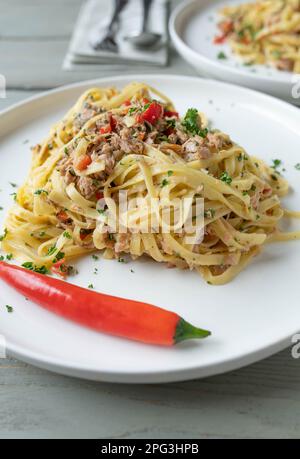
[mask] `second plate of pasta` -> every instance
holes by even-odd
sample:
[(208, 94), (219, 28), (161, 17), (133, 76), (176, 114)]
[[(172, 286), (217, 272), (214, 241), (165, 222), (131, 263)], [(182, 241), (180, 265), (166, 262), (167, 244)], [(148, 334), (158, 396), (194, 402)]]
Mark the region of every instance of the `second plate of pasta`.
[(300, 105), (300, 2), (296, 0), (226, 0), (202, 1), (192, 0), (178, 6), (173, 13), (170, 22), (170, 30), (173, 41), (177, 49), (184, 59), (194, 66), (200, 74), (242, 85), (268, 93), (286, 100), (296, 105)]

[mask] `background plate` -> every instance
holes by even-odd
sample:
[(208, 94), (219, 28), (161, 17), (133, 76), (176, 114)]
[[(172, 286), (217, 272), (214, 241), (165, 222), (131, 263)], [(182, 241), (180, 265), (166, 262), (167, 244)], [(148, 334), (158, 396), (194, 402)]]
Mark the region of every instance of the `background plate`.
[[(25, 300), (10, 288), (0, 282), (0, 334), (5, 336), (10, 354), (38, 366), (69, 375), (99, 380), (136, 383), (177, 381), (216, 374), (248, 364), (277, 352), (289, 344), (291, 336), (300, 329), (299, 241), (290, 243), (271, 245), (232, 283), (219, 287), (208, 286), (195, 272), (171, 270), (149, 260), (124, 263), (103, 260), (95, 261), (89, 256), (78, 263), (79, 275), (71, 279), (74, 283), (86, 287), (92, 282), (99, 291), (155, 304), (177, 312), (193, 323), (213, 331), (213, 336), (202, 342), (190, 342), (168, 349), (140, 344), (96, 333), (66, 321)], [(45, 137), (51, 125), (61, 117), (85, 89), (96, 85), (121, 87), (134, 80), (144, 81), (164, 92), (171, 97), (182, 114), (192, 105), (207, 113), (213, 125), (228, 133), (250, 153), (263, 158), (269, 163), (276, 158), (282, 159), (293, 189), (286, 201), (288, 208), (299, 209), (300, 173), (294, 167), (300, 160), (300, 113), (296, 108), (265, 95), (223, 83), (179, 76), (126, 76), (81, 83), (49, 92), (12, 107), (0, 115), (0, 146), (1, 164), (0, 187), (1, 225), (12, 200), (11, 194), (16, 190), (9, 182), (21, 184), (27, 172), (30, 159), (29, 147)], [(15, 307), (12, 314), (7, 313), (5, 304)], [(96, 266), (99, 271), (98, 275), (93, 274)], [(295, 229), (291, 224), (287, 229)]]
[[(283, 72), (266, 65), (245, 66), (238, 56), (232, 53), (228, 44), (218, 45), (213, 44), (215, 36), (220, 34), (217, 25), (221, 18), (218, 12), (224, 6), (248, 3), (249, 0), (193, 0), (181, 3), (173, 12), (170, 21), (170, 33), (173, 41), (179, 53), (187, 61), (202, 75), (219, 79), (256, 89), (284, 99), (300, 106), (300, 75), (296, 75), (289, 72)], [(226, 54), (227, 59), (218, 60), (218, 54), (222, 51)], [(294, 90), (297, 98), (291, 94)]]

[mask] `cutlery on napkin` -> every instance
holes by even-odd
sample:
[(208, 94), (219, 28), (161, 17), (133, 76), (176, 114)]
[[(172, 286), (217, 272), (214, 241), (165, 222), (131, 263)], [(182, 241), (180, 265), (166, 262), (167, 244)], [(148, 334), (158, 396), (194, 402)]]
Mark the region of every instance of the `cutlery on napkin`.
[(168, 0), (155, 0), (150, 11), (149, 22), (149, 29), (156, 33), (160, 34), (162, 38), (154, 47), (142, 49), (139, 49), (131, 45), (125, 38), (134, 30), (139, 30), (142, 24), (143, 8), (143, 4), (141, 0), (130, 0), (119, 16), (119, 29), (116, 36), (116, 40), (118, 47), (118, 52), (114, 52), (102, 50), (94, 50), (90, 43), (90, 37), (92, 32), (108, 26), (112, 16), (114, 4), (111, 0), (88, 0), (81, 9), (79, 15), (71, 40), (68, 52), (62, 67), (67, 70), (75, 70), (79, 65), (81, 69), (89, 64), (94, 67), (100, 64), (106, 67), (112, 65), (117, 66), (123, 66), (127, 64), (132, 64), (136, 65), (140, 64), (161, 66), (165, 66), (168, 61), (168, 31), (167, 27), (168, 11)]

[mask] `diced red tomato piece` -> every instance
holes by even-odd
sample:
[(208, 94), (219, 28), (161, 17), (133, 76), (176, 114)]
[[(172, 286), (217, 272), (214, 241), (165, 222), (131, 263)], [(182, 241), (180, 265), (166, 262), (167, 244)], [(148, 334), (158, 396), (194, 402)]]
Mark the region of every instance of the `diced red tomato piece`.
[(85, 154), (78, 159), (76, 163), (76, 167), (79, 171), (83, 171), (83, 170), (87, 169), (87, 168), (92, 162), (92, 161), (91, 157)]
[(103, 198), (104, 196), (103, 192), (97, 191), (95, 195), (96, 195), (96, 199), (99, 200)]
[(175, 131), (175, 129), (171, 127), (170, 127), (166, 129), (164, 133), (167, 137), (168, 136), (174, 133)]
[(111, 132), (112, 130), (111, 126), (112, 125), (108, 124), (107, 125), (100, 128), (100, 134), (106, 134)]
[(223, 44), (225, 41), (227, 37), (227, 36), (228, 35), (224, 34), (220, 36), (216, 36), (214, 39), (214, 44)]
[(219, 28), (220, 28), (224, 35), (228, 35), (229, 33), (233, 31), (234, 25), (233, 21), (229, 20), (227, 21), (223, 21), (219, 24)]
[(58, 275), (66, 279), (67, 273), (61, 269), (62, 265), (65, 264), (65, 258), (64, 258), (53, 264), (53, 266), (51, 268), (51, 272), (54, 274)]
[(80, 232), (80, 238), (81, 240), (85, 240), (87, 236), (89, 236), (91, 234), (92, 230), (81, 229)]
[(57, 218), (63, 223), (67, 223), (66, 222), (71, 219), (70, 218), (66, 212), (62, 210), (57, 214)]
[(110, 113), (109, 118), (111, 129), (113, 131), (115, 131), (117, 124), (117, 122), (114, 117), (113, 117)]
[(140, 123), (146, 121), (151, 124), (153, 125), (158, 119), (162, 118), (163, 114), (163, 108), (160, 104), (156, 102), (152, 102), (148, 108), (145, 111), (138, 115), (136, 119), (138, 123)]
[(128, 100), (124, 101), (123, 105), (128, 106), (132, 105), (131, 104), (131, 102), (128, 98)]
[(164, 117), (174, 117), (179, 118), (179, 116), (178, 112), (172, 111), (164, 111)]

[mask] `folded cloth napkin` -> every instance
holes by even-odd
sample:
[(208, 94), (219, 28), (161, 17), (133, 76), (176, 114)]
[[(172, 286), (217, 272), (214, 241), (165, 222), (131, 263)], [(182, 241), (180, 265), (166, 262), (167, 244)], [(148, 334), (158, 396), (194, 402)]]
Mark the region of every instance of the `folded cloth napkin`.
[(167, 27), (168, 11), (168, 0), (154, 0), (151, 9), (149, 19), (149, 27), (153, 32), (161, 34), (162, 38), (156, 46), (143, 50), (134, 48), (124, 37), (133, 31), (141, 29), (143, 0), (130, 0), (120, 15), (119, 30), (116, 37), (116, 41), (118, 44), (118, 52), (114, 53), (107, 51), (95, 51), (91, 46), (89, 41), (91, 34), (98, 30), (102, 30), (108, 25), (113, 11), (114, 3), (112, 0), (88, 0), (83, 6), (80, 11), (78, 19), (63, 66), (67, 70), (72, 70), (80, 67), (82, 69), (83, 65), (89, 64), (94, 67), (100, 64), (104, 67), (113, 65), (120, 66), (127, 64), (140, 64), (164, 66), (168, 63), (168, 31)]

